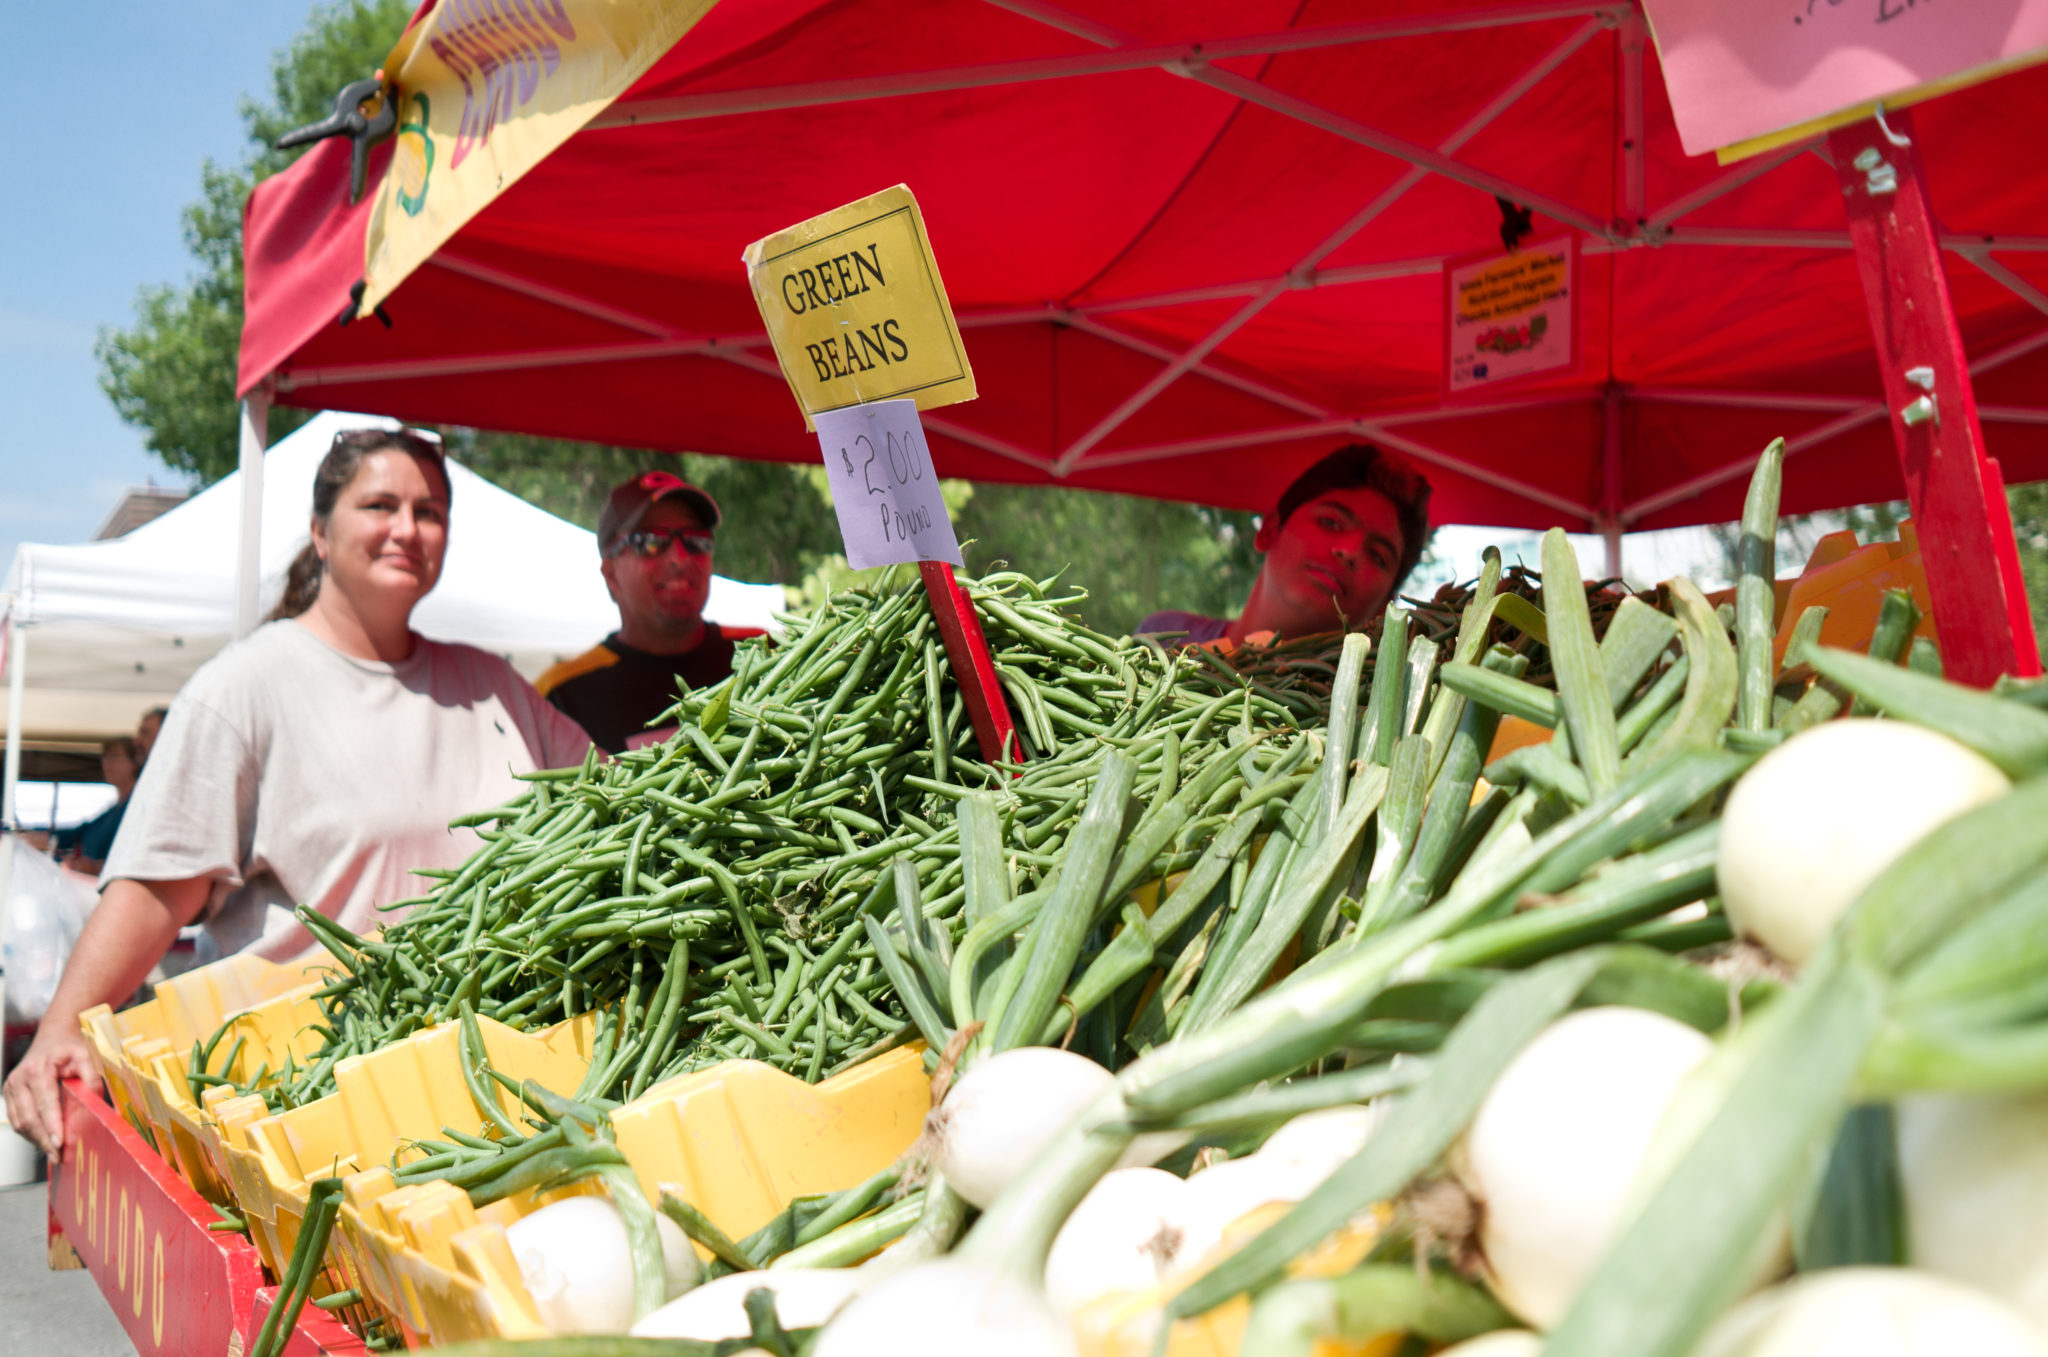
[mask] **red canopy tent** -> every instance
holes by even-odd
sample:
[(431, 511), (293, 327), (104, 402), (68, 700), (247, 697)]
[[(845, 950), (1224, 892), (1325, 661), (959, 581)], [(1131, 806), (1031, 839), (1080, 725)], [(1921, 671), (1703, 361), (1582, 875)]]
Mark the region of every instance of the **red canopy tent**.
[[(1824, 137), (1725, 168), (1682, 153), (1641, 12), (1631, 3), (1369, 4), (1292, 0), (756, 0), (720, 5), (582, 131), (499, 195), (387, 299), (391, 323), (335, 324), (361, 274), (369, 203), (347, 205), (347, 146), (328, 141), (254, 192), (246, 221), (247, 311), (239, 380), (284, 402), (658, 448), (799, 461), (818, 455), (767, 346), (738, 256), (748, 241), (899, 180), (918, 193), (982, 395), (925, 417), (941, 472), (987, 481), (1047, 482), (1262, 510), (1301, 466), (1345, 438), (1366, 437), (1430, 463), (1439, 521), (1608, 532), (1732, 519), (1753, 456), (1772, 435), (1790, 436), (1783, 509), (1799, 513), (1900, 496), (1903, 485), (1836, 169)], [(2048, 123), (2048, 70), (2035, 69), (1923, 104), (1913, 136), (1941, 224), (1947, 279), (1990, 450), (2012, 481), (2048, 478), (2048, 177), (2032, 127)], [(1500, 245), (1500, 196), (1535, 209), (1535, 241), (1569, 231), (1580, 244), (1582, 361), (1575, 375), (1469, 404), (1440, 400), (1444, 260)]]

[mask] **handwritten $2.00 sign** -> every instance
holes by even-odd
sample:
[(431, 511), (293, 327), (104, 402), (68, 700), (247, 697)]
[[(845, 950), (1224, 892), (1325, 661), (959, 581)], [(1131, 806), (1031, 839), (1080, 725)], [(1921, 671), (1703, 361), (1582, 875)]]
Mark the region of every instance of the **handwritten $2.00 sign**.
[(964, 564), (921, 427), (915, 400), (894, 399), (817, 412), (814, 417), (849, 565), (856, 569), (929, 560)]
[(1864, 116), (1873, 100), (1896, 105), (2048, 58), (2048, 0), (1644, 0), (1684, 150), (1693, 155), (1728, 147), (1724, 160), (1765, 149), (1786, 129), (1816, 131)]

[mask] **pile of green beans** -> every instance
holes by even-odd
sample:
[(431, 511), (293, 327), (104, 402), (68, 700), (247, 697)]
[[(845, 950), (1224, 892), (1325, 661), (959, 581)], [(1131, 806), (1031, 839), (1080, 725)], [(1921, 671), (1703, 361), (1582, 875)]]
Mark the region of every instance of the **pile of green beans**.
[[(1113, 754), (1135, 761), (1132, 795), (1148, 799), (1181, 786), (1224, 758), (1248, 777), (1309, 753), (1298, 732), (1323, 723), (1327, 686), (1304, 649), (1294, 671), (1234, 678), (1226, 662), (1087, 631), (1063, 611), (1079, 599), (1011, 573), (968, 582), (1028, 760), (1020, 778), (982, 763), (926, 597), (913, 578), (837, 595), (812, 616), (792, 618), (780, 644), (742, 643), (731, 680), (685, 695), (660, 723), (680, 726), (665, 744), (530, 777), (521, 797), (458, 822), (475, 828), (484, 846), (375, 937), (358, 937), (307, 909), (300, 918), (340, 965), (322, 991), (321, 1046), (311, 1060), (249, 1081), (278, 1109), (332, 1092), (334, 1064), (470, 1011), (522, 1030), (597, 1013), (597, 1058), (578, 1096), (629, 1099), (662, 1079), (732, 1058), (755, 1058), (815, 1081), (915, 1031), (897, 980), (905, 966), (935, 967), (972, 919), (958, 819), (962, 799), (977, 791), (995, 799), (1004, 891), (1021, 897), (1042, 888), (1064, 860), (1090, 788)], [(1224, 814), (1204, 804), (1131, 880), (1192, 862)], [(195, 1078), (223, 1078), (195, 1057)]]
[[(1028, 899), (1056, 870), (1106, 756), (1123, 750), (1139, 760), (1133, 796), (1165, 800), (1225, 752), (1245, 775), (1185, 817), (1149, 865), (1154, 876), (1194, 864), (1218, 832), (1229, 849), (1208, 856), (1200, 899), (1185, 892), (1151, 939), (1162, 951), (1160, 995), (1135, 1048), (1118, 1046), (1113, 1008), (1080, 1035), (1109, 1064), (1176, 1030), (1189, 1002), (1213, 1016), (1216, 986), (1192, 992), (1210, 954), (1230, 962), (1280, 879), (1245, 880), (1253, 843), (1298, 815), (1322, 746), (1294, 738), (1327, 724), (1342, 662), (1334, 637), (1317, 637), (1225, 652), (1094, 634), (1062, 611), (1082, 598), (1008, 572), (968, 582), (1014, 717), (1026, 774), (1014, 780), (981, 762), (933, 618), (916, 583), (891, 580), (835, 596), (814, 615), (792, 618), (781, 644), (742, 643), (732, 680), (687, 695), (661, 720), (680, 732), (660, 746), (533, 775), (520, 798), (465, 819), (485, 844), (377, 937), (359, 938), (309, 910), (301, 918), (344, 969), (320, 994), (327, 1013), (314, 1057), (273, 1070), (209, 1072), (212, 1042), (194, 1050), (194, 1085), (230, 1081), (281, 1110), (332, 1092), (334, 1064), (454, 1017), (460, 1005), (519, 1029), (600, 1013), (599, 1056), (584, 1094), (630, 1098), (661, 1079), (731, 1058), (756, 1058), (816, 1081), (933, 1023), (933, 1009), (951, 1009), (950, 982), (914, 987), (907, 1003), (896, 971), (965, 933), (968, 885), (956, 819), (962, 796), (978, 789), (996, 797), (1007, 893)], [(1356, 752), (1385, 766), (1430, 705), (1436, 659), (1472, 659), (1474, 638), (1443, 618), (1449, 598), (1493, 640), (1518, 651), (1525, 676), (1549, 668), (1535, 608), (1514, 609), (1537, 576), (1494, 566), (1483, 583), (1440, 591), (1435, 604), (1388, 611), (1349, 684), (1380, 696)], [(1130, 1002), (1152, 971), (1107, 984), (1137, 965), (1130, 940), (1092, 987)], [(1321, 942), (1341, 931), (1338, 892), (1316, 908)], [(1597, 626), (1613, 613), (1617, 595), (1594, 585), (1588, 604)], [(926, 922), (905, 928), (897, 896), (912, 897)], [(1393, 809), (1414, 810), (1412, 778), (1390, 793)], [(1451, 732), (1432, 715), (1437, 766)], [(884, 919), (895, 947), (878, 949), (873, 929)], [(1209, 901), (1230, 898), (1229, 929)], [(1382, 647), (1402, 662), (1375, 666)]]

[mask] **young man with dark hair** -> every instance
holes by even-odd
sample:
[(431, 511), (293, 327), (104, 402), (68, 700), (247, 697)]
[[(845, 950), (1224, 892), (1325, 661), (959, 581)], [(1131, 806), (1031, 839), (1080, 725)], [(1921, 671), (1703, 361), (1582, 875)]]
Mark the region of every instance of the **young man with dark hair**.
[(1429, 482), (1409, 463), (1366, 444), (1351, 444), (1327, 455), (1294, 480), (1261, 524), (1253, 544), (1265, 559), (1242, 612), (1235, 619), (1172, 611), (1155, 612), (1135, 629), (1144, 633), (1180, 633), (1183, 644), (1202, 644), (1224, 638), (1241, 645), (1247, 637), (1269, 632), (1289, 637), (1357, 629), (1381, 614), (1419, 558), (1429, 535)]
[(539, 693), (583, 727), (594, 743), (613, 754), (663, 736), (645, 728), (675, 703), (682, 682), (698, 689), (731, 674), (735, 641), (760, 634), (759, 630), (723, 628), (702, 618), (710, 588), (715, 531), (722, 514), (709, 493), (665, 471), (646, 471), (613, 489), (599, 518), (598, 533), (604, 579), (621, 613), (622, 627), (587, 653), (552, 667), (535, 683)]

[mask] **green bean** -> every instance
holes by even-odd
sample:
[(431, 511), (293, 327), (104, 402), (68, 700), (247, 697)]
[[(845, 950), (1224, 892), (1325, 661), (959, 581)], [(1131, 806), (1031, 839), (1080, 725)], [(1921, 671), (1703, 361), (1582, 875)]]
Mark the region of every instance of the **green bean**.
[[(1920, 613), (1909, 592), (1902, 589), (1887, 590), (1866, 654), (1870, 659), (1886, 663), (1895, 663), (1904, 652), (1920, 619)], [(1877, 708), (1866, 699), (1859, 696), (1851, 708), (1851, 715), (1866, 716), (1874, 714)]]
[(1187, 1012), (1180, 1029), (1192, 1033), (1221, 1015), (1228, 1005), (1221, 997), (1237, 966), (1239, 954), (1260, 925), (1264, 904), (1299, 848), (1301, 825), (1321, 793), (1320, 781), (1310, 780), (1299, 789), (1253, 864), (1244, 870), (1242, 891), (1235, 890), (1238, 868), (1233, 869), (1234, 896), (1228, 918), (1187, 1001)]
[(485, 1085), (483, 1072), (488, 1062), (480, 1026), (472, 1008), (465, 1001), (460, 1010), (459, 1044), (461, 1075), (484, 1127), (495, 1129), (503, 1139), (516, 1144), (526, 1137), (504, 1114), (495, 1093)]
[(650, 1077), (659, 1064), (677, 1027), (688, 982), (689, 943), (679, 939), (673, 946), (665, 969), (664, 982), (670, 991), (664, 998), (657, 993), (659, 1016), (651, 1027), (626, 1092), (627, 1101), (637, 1097), (648, 1085)]
[(1303, 844), (1297, 862), (1288, 864), (1284, 890), (1267, 908), (1241, 953), (1231, 959), (1230, 970), (1211, 1001), (1211, 1013), (1234, 1008), (1270, 971), (1289, 942), (1295, 938), (1326, 891), (1334, 889), (1357, 857), (1366, 825), (1380, 807), (1388, 785), (1389, 771), (1372, 767), (1362, 772), (1352, 785), (1335, 828)]
[(1619, 741), (1602, 658), (1594, 638), (1576, 555), (1562, 529), (1552, 528), (1543, 540), (1543, 576), (1553, 585), (1546, 588), (1546, 616), (1550, 630), (1549, 651), (1559, 687), (1559, 708), (1571, 740), (1572, 752), (1597, 795), (1617, 785), (1621, 775)]
[(943, 932), (934, 933), (924, 916), (924, 907), (915, 869), (908, 857), (899, 856), (893, 865), (895, 905), (907, 956), (929, 989), (932, 1000), (942, 1021), (951, 1022), (951, 1008), (948, 978), (949, 948), (936, 940)]
[(1688, 686), (1690, 678), (1690, 658), (1681, 654), (1652, 684), (1638, 700), (1621, 713), (1617, 721), (1617, 732), (1624, 755), (1632, 753), (1653, 727), (1680, 699)]
[(1630, 758), (1642, 764), (1656, 765), (1683, 748), (1704, 746), (1715, 741), (1736, 705), (1739, 674), (1737, 657), (1726, 630), (1706, 600), (1690, 582), (1680, 576), (1667, 585), (1680, 623), (1680, 634), (1689, 665), (1683, 694), (1679, 700), (1669, 727), (1662, 735), (1639, 746)]
[[(467, 1008), (523, 1030), (597, 1010), (591, 1063), (577, 1091), (591, 1098), (629, 1094), (668, 1074), (748, 1051), (801, 1075), (819, 1077), (905, 1025), (896, 1009), (917, 1007), (931, 1029), (986, 1005), (985, 1023), (1073, 984), (1084, 996), (1136, 961), (1138, 934), (1105, 953), (1094, 925), (1144, 878), (1192, 866), (1196, 874), (1145, 929), (1148, 954), (1200, 918), (1219, 951), (1247, 941), (1308, 825), (1287, 829), (1249, 901), (1248, 838), (1290, 798), (1310, 814), (1303, 788), (1348, 774), (1344, 757), (1314, 771), (1306, 728), (1328, 732), (1342, 643), (1296, 642), (1223, 660), (1104, 639), (1070, 622), (1049, 592), (997, 579), (973, 587), (996, 598), (980, 615), (1034, 753), (1021, 778), (949, 755), (966, 728), (964, 701), (946, 668), (921, 589), (891, 587), (837, 594), (819, 616), (796, 620), (781, 648), (742, 643), (730, 681), (680, 696), (668, 718), (684, 729), (665, 745), (532, 778), (508, 805), (463, 820), (478, 831), (480, 850), (367, 940), (321, 921), (306, 924), (349, 972), (320, 991), (329, 1033), (315, 1059), (286, 1072), (272, 1105), (292, 1105), (331, 1090), (334, 1064)], [(1124, 842), (1107, 844), (1106, 868), (1066, 959), (1036, 950), (1047, 935), (1041, 913), (1090, 837), (1083, 805), (1113, 753), (1135, 766), (1129, 790), (1149, 807)], [(874, 947), (867, 921), (904, 872), (901, 946)], [(688, 948), (688, 984), (662, 989), (648, 945)], [(1015, 923), (968, 945), (991, 915), (1009, 915), (1013, 891), (1028, 901)], [(992, 973), (1018, 925), (1031, 926), (1013, 964)], [(887, 966), (904, 961), (914, 983), (902, 995)], [(1227, 873), (1235, 908), (1211, 902)]]
[(1146, 815), (1116, 858), (1103, 897), (1114, 902), (1147, 877), (1159, 853), (1174, 840), (1196, 809), (1227, 786), (1236, 768), (1225, 759), (1215, 759), (1186, 786), (1159, 805), (1156, 813)]
[(1367, 879), (1367, 891), (1361, 906), (1359, 927), (1366, 932), (1379, 930), (1389, 893), (1412, 851), (1428, 800), (1430, 751), (1426, 736), (1403, 736), (1396, 742), (1386, 794), (1376, 821), (1377, 843)]
[(1757, 734), (1771, 725), (1771, 691), (1775, 681), (1773, 650), (1775, 635), (1775, 550), (1785, 439), (1777, 438), (1762, 452), (1748, 489), (1740, 525), (1736, 603), (1740, 682), (1736, 718), (1737, 728)]
[(1106, 756), (1062, 865), (1057, 886), (1033, 925), (1024, 968), (1015, 999), (1003, 1011), (992, 1044), (997, 1052), (1033, 1040), (1047, 1020), (1074, 965), (1109, 879), (1116, 842), (1123, 832), (1129, 794), (1137, 769), (1129, 757), (1119, 752)]
[[(1430, 796), (1429, 805), (1405, 863), (1390, 887), (1376, 922), (1391, 922), (1410, 916), (1435, 895), (1449, 851), (1468, 815), (1481, 760), (1492, 744), (1497, 723), (1497, 714), (1475, 704), (1466, 707)], [(1487, 663), (1512, 670), (1527, 665), (1526, 657), (1499, 650), (1487, 657)]]
[[(1390, 767), (1395, 744), (1400, 735), (1399, 722), (1405, 698), (1404, 690), (1405, 670), (1397, 664), (1376, 664), (1365, 720), (1359, 727), (1357, 758)], [(1401, 655), (1407, 643), (1409, 620), (1408, 611), (1391, 605), (1384, 614), (1379, 655), (1383, 658)]]

